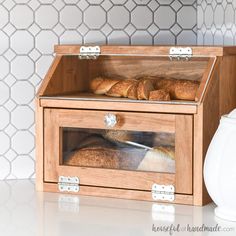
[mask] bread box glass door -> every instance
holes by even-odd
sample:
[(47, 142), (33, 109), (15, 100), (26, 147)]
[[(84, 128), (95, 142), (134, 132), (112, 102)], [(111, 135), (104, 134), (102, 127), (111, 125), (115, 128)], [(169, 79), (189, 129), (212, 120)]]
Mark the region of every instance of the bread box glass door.
[(52, 74), (52, 78), (48, 83), (41, 98), (50, 100), (71, 101), (91, 101), (133, 103), (141, 104), (145, 103), (158, 104), (179, 104), (196, 105), (202, 100), (207, 83), (209, 79), (209, 73), (212, 69), (216, 59), (212, 57), (206, 57), (194, 56), (188, 60), (184, 59), (171, 59), (167, 56), (135, 54), (113, 54), (101, 55), (95, 59), (82, 60), (76, 55), (70, 55), (58, 56), (53, 65), (54, 70)]
[(59, 176), (75, 176), (79, 178), (81, 186), (93, 186), (105, 188), (128, 189), (150, 191), (153, 184), (168, 185), (172, 185), (176, 188), (176, 193), (187, 194), (192, 194), (192, 115), (180, 115), (134, 112), (104, 111), (84, 110), (62, 109), (53, 109), (45, 108), (44, 149), (44, 181), (50, 183), (58, 182)]

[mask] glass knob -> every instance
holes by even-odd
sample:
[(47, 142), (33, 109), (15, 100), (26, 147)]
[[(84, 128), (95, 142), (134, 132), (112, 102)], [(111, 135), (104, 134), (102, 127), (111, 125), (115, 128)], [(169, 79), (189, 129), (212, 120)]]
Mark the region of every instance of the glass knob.
[(106, 127), (109, 128), (113, 128), (117, 123), (117, 119), (116, 115), (112, 114), (106, 114), (104, 118), (104, 122)]

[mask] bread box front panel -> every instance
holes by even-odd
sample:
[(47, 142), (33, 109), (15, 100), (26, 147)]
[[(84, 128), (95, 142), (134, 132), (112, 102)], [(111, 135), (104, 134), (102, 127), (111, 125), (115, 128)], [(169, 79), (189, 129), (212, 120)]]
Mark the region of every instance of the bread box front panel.
[(153, 184), (168, 185), (172, 185), (175, 189), (175, 193), (186, 194), (192, 194), (192, 115), (173, 115), (161, 114), (106, 111), (93, 111), (62, 109), (45, 109), (44, 148), (44, 181), (48, 183), (54, 183), (59, 181), (60, 176), (75, 176), (79, 178), (81, 186), (91, 186), (142, 191), (151, 191)]

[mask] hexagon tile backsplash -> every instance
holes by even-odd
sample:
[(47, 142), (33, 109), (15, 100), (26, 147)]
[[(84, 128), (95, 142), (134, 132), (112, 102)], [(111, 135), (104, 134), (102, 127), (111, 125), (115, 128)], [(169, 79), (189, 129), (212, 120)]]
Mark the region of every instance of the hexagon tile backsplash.
[(204, 0), (197, 0), (197, 22), (198, 26), (197, 35), (197, 40), (198, 44), (203, 45), (236, 45), (236, 20), (235, 16), (236, 6), (236, 0), (210, 0), (212, 1)]

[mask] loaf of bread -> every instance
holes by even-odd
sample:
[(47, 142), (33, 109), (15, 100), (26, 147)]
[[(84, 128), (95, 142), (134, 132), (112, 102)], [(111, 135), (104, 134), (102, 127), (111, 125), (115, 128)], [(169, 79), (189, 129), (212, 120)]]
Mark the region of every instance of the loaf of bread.
[(154, 149), (147, 152), (145, 156), (141, 162), (138, 167), (138, 170), (143, 171), (163, 172), (166, 173), (175, 173), (175, 168), (174, 151), (166, 148), (162, 148), (158, 147), (159, 148), (154, 148)]
[(101, 168), (116, 169), (120, 168), (124, 169), (128, 169), (137, 168), (145, 154), (141, 149), (134, 148), (122, 143), (125, 140), (132, 140), (130, 132), (124, 131), (118, 131), (108, 130), (101, 134), (95, 133), (86, 134), (88, 135), (76, 145), (77, 149), (75, 150), (71, 149), (64, 153), (64, 165), (70, 165), (84, 167), (92, 167)]
[(171, 92), (173, 88), (175, 81), (175, 80), (167, 78), (162, 78), (164, 79), (157, 80), (155, 86), (156, 89), (163, 89), (168, 92)]
[(118, 97), (127, 97), (128, 91), (132, 85), (136, 82), (137, 82), (136, 80), (132, 79), (124, 79), (120, 81), (119, 82), (114, 84), (106, 93), (107, 96)]
[(139, 82), (137, 80), (136, 83), (135, 81), (129, 89), (127, 93), (127, 97), (130, 99), (138, 100), (136, 99), (138, 99), (137, 90)]
[(101, 81), (101, 77), (98, 77), (94, 79), (96, 80), (91, 82), (91, 86), (89, 86), (95, 90), (92, 91), (96, 94), (102, 95), (107, 93), (110, 90), (112, 86), (121, 81), (119, 80), (121, 79), (111, 78), (103, 78)]
[(116, 147), (111, 148), (99, 147), (91, 147), (87, 148), (83, 148), (75, 151), (68, 156), (64, 162), (65, 165), (69, 165), (83, 167), (90, 167), (99, 168), (114, 169), (133, 170), (137, 170), (138, 167), (146, 154), (146, 150), (137, 148), (124, 147), (114, 148)]
[(119, 156), (120, 169), (127, 170), (137, 170), (140, 164), (147, 152), (145, 149), (138, 148), (132, 147), (127, 147), (122, 149), (123, 153), (124, 154)]
[(171, 99), (184, 100), (195, 100), (195, 98), (197, 91), (199, 87), (199, 82), (195, 81), (186, 80), (176, 79), (161, 79), (163, 80), (158, 80), (156, 83), (156, 88), (159, 89), (163, 89), (168, 92), (169, 92), (170, 96)]
[(90, 83), (90, 90), (93, 92), (95, 92), (98, 87), (106, 78), (105, 78), (101, 76), (99, 77), (97, 77), (93, 79)]
[(170, 95), (168, 91), (167, 93), (167, 91), (163, 89), (158, 89), (160, 90), (155, 90), (150, 92), (149, 96), (149, 100), (158, 101), (170, 101)]
[(138, 148), (132, 147), (122, 142), (123, 139), (127, 139), (131, 138), (129, 134), (125, 131), (121, 131), (116, 134), (116, 131), (108, 131), (103, 139), (97, 135), (93, 135), (85, 140), (79, 145), (78, 143), (78, 149), (69, 153), (64, 160), (64, 165), (70, 165), (84, 167), (91, 167), (102, 168), (115, 169), (136, 170), (146, 153), (146, 150)]
[(148, 79), (141, 79), (138, 84), (137, 91), (137, 96), (139, 100), (147, 100), (149, 99), (149, 95), (151, 91), (155, 90), (154, 86), (152, 81)]
[(174, 96), (176, 99), (185, 100), (195, 100), (196, 94), (199, 87), (199, 83), (195, 81), (190, 81), (186, 80), (184, 81), (178, 81), (176, 84), (174, 91)]
[(118, 169), (119, 167), (119, 157), (120, 153), (119, 151), (112, 148), (98, 147), (91, 147), (87, 148), (83, 148), (78, 150), (74, 152), (66, 159), (64, 164), (82, 167), (94, 167), (99, 168)]
[(127, 79), (116, 77), (112, 78), (104, 77), (98, 77), (90, 82), (90, 88), (92, 92), (96, 94), (105, 95), (113, 97), (121, 97), (138, 100), (168, 101), (171, 100), (185, 100), (194, 101), (196, 96), (197, 91), (199, 87), (199, 82), (195, 81), (176, 79), (165, 78), (151, 77), (146, 76), (139, 78), (131, 79)]

